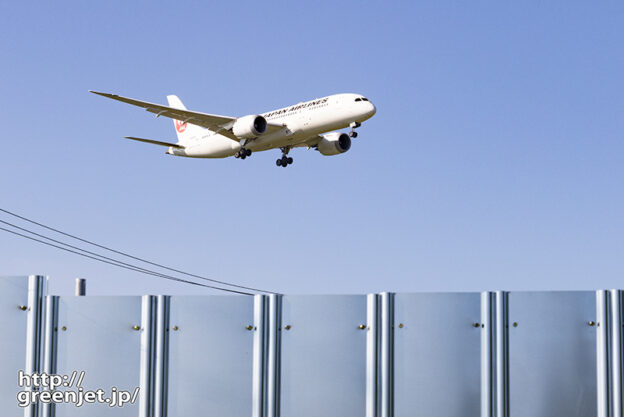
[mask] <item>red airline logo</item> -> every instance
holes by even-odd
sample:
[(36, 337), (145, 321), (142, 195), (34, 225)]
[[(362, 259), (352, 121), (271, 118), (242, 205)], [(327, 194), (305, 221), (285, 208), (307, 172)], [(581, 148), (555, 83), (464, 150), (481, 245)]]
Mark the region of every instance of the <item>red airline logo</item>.
[(181, 133), (185, 131), (187, 127), (187, 123), (186, 122), (182, 122), (178, 120), (174, 120), (175, 125), (177, 132)]

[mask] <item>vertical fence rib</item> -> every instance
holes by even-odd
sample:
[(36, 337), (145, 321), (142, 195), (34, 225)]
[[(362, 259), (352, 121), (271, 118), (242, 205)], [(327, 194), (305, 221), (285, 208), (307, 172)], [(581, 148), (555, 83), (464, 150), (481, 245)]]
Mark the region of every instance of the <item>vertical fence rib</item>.
[[(45, 313), (44, 338), (42, 358), (43, 358), (42, 367), (43, 371), (49, 375), (57, 373), (57, 347), (58, 325), (58, 296), (45, 296)], [(52, 403), (44, 403), (42, 406), (42, 416), (47, 417), (55, 417), (55, 405)]]
[(253, 353), (252, 411), (252, 417), (264, 417), (266, 413), (267, 398), (266, 394), (267, 376), (266, 370), (267, 366), (267, 339), (266, 335), (267, 309), (266, 310), (267, 299), (265, 295), (254, 295), (254, 322)]
[(623, 318), (622, 290), (609, 290), (610, 301), (611, 343), (611, 400), (612, 413), (613, 417), (623, 417), (622, 394), (622, 375), (623, 357), (622, 328), (624, 324)]
[(610, 408), (610, 374), (609, 370), (610, 364), (610, 343), (609, 345), (610, 334), (609, 305), (610, 303), (608, 291), (600, 290), (595, 292), (596, 300), (596, 335), (597, 391), (597, 405), (598, 417), (611, 417)]
[(381, 377), (381, 417), (393, 417), (394, 413), (394, 342), (394, 293), (381, 293)]
[[(34, 275), (28, 277), (28, 299), (26, 353), (26, 358), (24, 372), (30, 375), (41, 372), (42, 345), (43, 337), (42, 333), (44, 316), (44, 303), (43, 299), (45, 291), (45, 277)], [(39, 403), (33, 403), (24, 408), (24, 417), (36, 417), (39, 413)], [(24, 387), (25, 390), (38, 390), (38, 388), (28, 387)]]
[(170, 296), (158, 295), (156, 318), (156, 349), (155, 372), (154, 404), (154, 417), (167, 417), (167, 411), (168, 372), (169, 326)]
[(157, 300), (155, 296), (143, 295), (141, 301), (141, 347), (140, 370), (140, 384), (141, 390), (139, 408), (139, 417), (154, 417), (155, 364), (156, 360), (156, 304)]
[(279, 417), (280, 411), (280, 380), (281, 330), (281, 313), (282, 295), (276, 294), (269, 295), (268, 336), (268, 346), (267, 399), (267, 416), (272, 417)]
[(495, 311), (496, 311), (495, 337), (496, 341), (496, 352), (495, 356), (496, 370), (496, 379), (495, 383), (496, 391), (496, 417), (509, 417), (509, 321), (508, 317), (509, 305), (509, 296), (508, 292), (502, 291), (496, 291), (495, 295), (496, 303)]
[(494, 374), (496, 369), (494, 359), (495, 348), (494, 327), (495, 320), (494, 313), (494, 293), (490, 292), (481, 292), (481, 322), (482, 326), (481, 341), (481, 417), (494, 417), (495, 393), (495, 387), (494, 383), (496, 379)]
[(379, 371), (380, 360), (379, 355), (380, 337), (378, 329), (379, 327), (379, 296), (376, 294), (367, 294), (367, 334), (366, 343), (367, 343), (366, 352), (366, 417), (379, 417), (380, 394)]

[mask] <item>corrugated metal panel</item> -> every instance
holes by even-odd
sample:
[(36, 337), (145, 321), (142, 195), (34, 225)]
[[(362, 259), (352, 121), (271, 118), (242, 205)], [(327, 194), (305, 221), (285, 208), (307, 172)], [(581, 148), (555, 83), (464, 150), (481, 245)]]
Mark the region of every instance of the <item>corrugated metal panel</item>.
[(282, 303), (280, 397), (280, 417), (304, 417), (308, 416), (341, 417), (355, 416), (360, 417), (366, 415), (366, 377), (367, 303), (366, 296), (283, 296)]
[(394, 416), (399, 417), (419, 415), (430, 416), (476, 416), (480, 415), (481, 351), (481, 323), (480, 294), (476, 293), (441, 294), (396, 294), (394, 301)]
[[(135, 330), (135, 326), (141, 329), (142, 319), (142, 297), (58, 297), (57, 345), (56, 354), (56, 373), (63, 375), (70, 375), (75, 371), (85, 371), (83, 386), (85, 390), (103, 388), (109, 395), (113, 386), (121, 390), (133, 390), (140, 385), (141, 377), (142, 330)], [(85, 404), (81, 407), (76, 407), (72, 404), (60, 404), (56, 406), (56, 417), (83, 416), (137, 416), (139, 412), (139, 402), (133, 404), (127, 404), (121, 408), (97, 404)]]
[[(0, 401), (3, 416), (127, 416), (151, 417), (212, 415), (265, 417), (334, 416), (401, 417), (406, 415), (507, 417), (538, 416), (577, 416), (622, 417), (623, 310), (622, 291), (570, 292), (402, 294), (385, 293), (362, 296), (305, 296), (87, 297), (43, 297), (45, 281), (42, 277), (0, 278), (0, 356)], [(36, 372), (41, 368), (48, 373), (68, 374), (85, 370), (83, 389), (131, 390), (140, 385), (141, 394), (137, 403), (120, 408), (97, 405), (17, 408), (16, 371)], [(41, 349), (41, 329), (45, 327), (45, 341)]]
[(172, 296), (170, 301), (168, 380), (167, 416), (221, 416), (248, 416), (252, 414), (252, 389), (254, 333), (258, 331), (254, 318), (254, 297), (240, 296)]
[(597, 416), (596, 377), (596, 327), (589, 324), (596, 321), (596, 300), (594, 292), (510, 292), (509, 297), (509, 374), (510, 416), (517, 417), (547, 416), (552, 417), (584, 417)]
[(24, 411), (17, 406), (16, 396), (19, 390), (16, 383), (19, 370), (25, 370), (26, 352), (27, 310), (21, 310), (28, 308), (28, 277), (7, 277), (0, 279), (0, 327), (2, 331), (0, 335), (0, 353), (2, 357), (0, 361), (0, 408), (7, 417), (24, 416)]
[(9, 277), (0, 279), (0, 327), (3, 331), (0, 335), (0, 354), (2, 358), (0, 362), (0, 408), (5, 416), (37, 416), (39, 409), (39, 405), (35, 403), (22, 408), (18, 407), (17, 395), (19, 391), (33, 391), (37, 389), (28, 386), (17, 387), (18, 371), (23, 371), (24, 375), (28, 376), (41, 371), (42, 344), (43, 306), (42, 300), (46, 289), (46, 279), (41, 276), (32, 276), (28, 277)]

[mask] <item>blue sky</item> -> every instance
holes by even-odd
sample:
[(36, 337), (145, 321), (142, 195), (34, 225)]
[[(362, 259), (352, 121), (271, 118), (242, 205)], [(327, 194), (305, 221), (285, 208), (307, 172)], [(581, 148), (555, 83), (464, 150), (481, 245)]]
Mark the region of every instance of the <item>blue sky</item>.
[[(213, 278), (285, 293), (361, 293), (381, 291), (452, 291), (623, 288), (624, 269), (624, 78), (624, 5), (620, 2), (408, 2), (401, 4), (355, 2), (166, 3), (108, 2), (3, 3), (0, 7), (0, 90), (4, 103), (0, 117), (3, 127), (0, 172), (3, 180), (0, 206), (115, 248)], [(295, 164), (284, 170), (273, 165), (279, 151), (258, 153), (246, 160), (196, 160), (166, 156), (160, 147), (122, 140), (126, 134), (164, 140), (174, 139), (173, 123), (132, 107), (89, 94), (91, 88), (165, 104), (167, 94), (178, 94), (190, 109), (240, 117), (339, 92), (359, 92), (371, 98), (379, 111), (362, 128), (349, 153), (327, 158), (314, 151), (294, 150)], [(212, 293), (102, 265), (8, 235), (0, 234), (0, 275), (48, 274), (51, 293), (71, 294), (75, 276), (88, 278), (89, 294)]]

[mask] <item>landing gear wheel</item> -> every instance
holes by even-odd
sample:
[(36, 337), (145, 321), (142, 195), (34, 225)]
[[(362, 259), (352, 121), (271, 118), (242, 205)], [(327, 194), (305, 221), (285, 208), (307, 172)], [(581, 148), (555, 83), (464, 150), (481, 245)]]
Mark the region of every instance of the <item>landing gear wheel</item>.
[(245, 159), (247, 157), (251, 156), (252, 152), (250, 149), (241, 148), (234, 156), (235, 156), (235, 158)]
[(358, 133), (354, 131), (351, 131), (349, 134), (350, 137), (352, 138), (356, 138), (358, 135)]
[(293, 163), (293, 158), (287, 156), (291, 148), (289, 147), (283, 147), (281, 148), (280, 148), (282, 152), (282, 157), (276, 160), (276, 165), (279, 166), (283, 167), (287, 167), (288, 165)]

